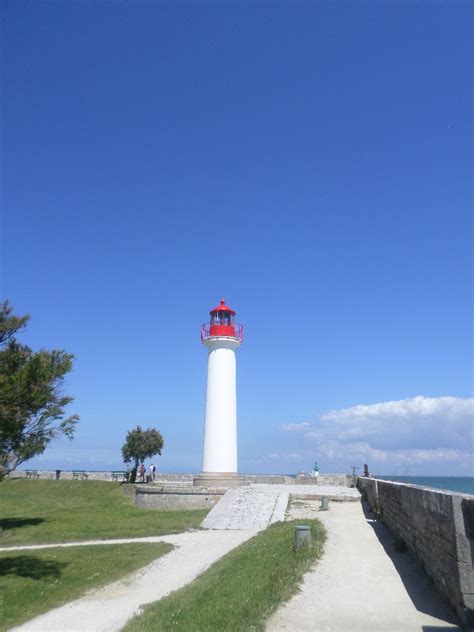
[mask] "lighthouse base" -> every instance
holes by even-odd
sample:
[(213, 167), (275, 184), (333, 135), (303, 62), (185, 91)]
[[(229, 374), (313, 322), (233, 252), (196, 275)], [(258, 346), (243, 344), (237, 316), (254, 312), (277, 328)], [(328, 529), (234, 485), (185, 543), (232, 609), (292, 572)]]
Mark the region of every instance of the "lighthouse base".
[(224, 488), (240, 486), (249, 484), (245, 479), (245, 477), (240, 476), (234, 472), (203, 472), (194, 476), (193, 477), (193, 486), (198, 487)]

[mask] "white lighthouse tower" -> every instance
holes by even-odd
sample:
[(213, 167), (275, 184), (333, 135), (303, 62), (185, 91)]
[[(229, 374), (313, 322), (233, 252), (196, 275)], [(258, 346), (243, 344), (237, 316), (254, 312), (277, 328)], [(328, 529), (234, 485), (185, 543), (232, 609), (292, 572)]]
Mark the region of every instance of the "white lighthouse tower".
[(195, 485), (229, 486), (237, 484), (237, 425), (236, 402), (236, 350), (243, 341), (243, 327), (234, 322), (235, 313), (222, 299), (219, 306), (210, 311), (210, 322), (203, 325), (201, 329), (201, 341), (208, 349), (208, 363), (202, 471), (194, 480)]

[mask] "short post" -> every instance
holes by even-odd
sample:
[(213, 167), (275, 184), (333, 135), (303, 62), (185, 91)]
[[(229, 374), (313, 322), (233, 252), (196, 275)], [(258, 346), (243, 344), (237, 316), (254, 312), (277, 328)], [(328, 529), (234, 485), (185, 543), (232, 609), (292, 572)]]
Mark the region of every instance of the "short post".
[(328, 510), (328, 498), (327, 496), (323, 496), (322, 495), (321, 500), (320, 510), (324, 511)]
[(295, 542), (294, 547), (297, 551), (302, 545), (307, 544), (311, 541), (311, 531), (310, 526), (303, 525), (295, 526)]

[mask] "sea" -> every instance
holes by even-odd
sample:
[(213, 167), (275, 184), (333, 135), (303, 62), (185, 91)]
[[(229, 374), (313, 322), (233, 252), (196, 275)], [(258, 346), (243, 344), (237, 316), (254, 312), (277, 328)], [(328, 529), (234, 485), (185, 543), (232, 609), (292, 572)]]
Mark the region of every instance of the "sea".
[(401, 482), (456, 492), (461, 493), (474, 494), (474, 477), (464, 477), (432, 476), (386, 475), (376, 475), (375, 478), (391, 481)]

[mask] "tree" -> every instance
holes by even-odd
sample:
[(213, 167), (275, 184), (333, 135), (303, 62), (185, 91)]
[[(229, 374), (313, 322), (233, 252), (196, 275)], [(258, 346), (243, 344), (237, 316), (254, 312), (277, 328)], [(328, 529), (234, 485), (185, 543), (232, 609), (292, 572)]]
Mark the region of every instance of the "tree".
[(127, 433), (126, 440), (122, 448), (123, 459), (125, 463), (129, 463), (133, 461), (134, 465), (131, 474), (131, 482), (135, 482), (138, 467), (139, 463), (143, 463), (145, 459), (153, 457), (155, 455), (160, 455), (164, 445), (164, 441), (162, 435), (158, 430), (151, 428), (144, 430), (139, 425), (134, 429)]
[(18, 344), (15, 335), (24, 328), (29, 320), (29, 315), (19, 317), (12, 315), (12, 308), (6, 300), (0, 307), (0, 480), (21, 463), (39, 454), (43, 453), (50, 441), (61, 435), (72, 438), (75, 426), (79, 418), (76, 414), (65, 418), (65, 408), (73, 398), (63, 394), (64, 377), (72, 368), (73, 355), (59, 350), (33, 352), (29, 346)]

